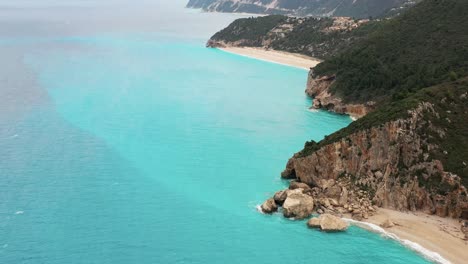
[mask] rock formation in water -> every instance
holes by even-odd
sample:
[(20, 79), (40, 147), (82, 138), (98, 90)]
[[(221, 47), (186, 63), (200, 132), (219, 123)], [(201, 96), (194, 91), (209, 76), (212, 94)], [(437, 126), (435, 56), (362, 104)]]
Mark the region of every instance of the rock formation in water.
[(343, 220), (340, 218), (330, 214), (322, 214), (318, 217), (312, 218), (307, 222), (307, 226), (311, 228), (319, 228), (323, 231), (332, 232), (341, 231), (345, 231), (348, 227), (348, 223), (347, 223)]
[(277, 211), (278, 209), (278, 207), (273, 198), (271, 198), (267, 200), (261, 205), (261, 210), (265, 213), (270, 214)]
[(332, 94), (330, 90), (336, 78), (334, 75), (328, 76), (314, 76), (314, 72), (313, 69), (310, 69), (308, 76), (307, 84), (305, 92), (308, 96), (314, 98), (312, 107), (310, 108), (317, 109), (323, 109), (341, 114), (348, 114), (356, 118), (361, 118), (374, 109), (375, 102), (369, 101), (363, 104), (355, 103), (344, 103), (341, 98)]
[(282, 206), (283, 208), (283, 215), (288, 218), (301, 219), (307, 218), (312, 214), (314, 207), (314, 202), (313, 198), (309, 195), (305, 194), (302, 189), (298, 188), (299, 189), (289, 190), (286, 193), (286, 198)]

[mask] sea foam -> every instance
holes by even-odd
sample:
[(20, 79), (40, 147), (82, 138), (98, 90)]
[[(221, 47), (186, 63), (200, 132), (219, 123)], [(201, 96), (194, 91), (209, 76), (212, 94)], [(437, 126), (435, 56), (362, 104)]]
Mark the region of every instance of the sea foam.
[(362, 228), (375, 233), (381, 234), (383, 237), (395, 240), (396, 241), (415, 252), (421, 255), (427, 259), (436, 263), (443, 264), (450, 264), (451, 262), (444, 258), (436, 252), (429, 250), (425, 248), (419, 244), (408, 240), (399, 238), (397, 235), (390, 232), (388, 232), (381, 227), (377, 225), (370, 223), (353, 220), (354, 219), (342, 218), (351, 224)]

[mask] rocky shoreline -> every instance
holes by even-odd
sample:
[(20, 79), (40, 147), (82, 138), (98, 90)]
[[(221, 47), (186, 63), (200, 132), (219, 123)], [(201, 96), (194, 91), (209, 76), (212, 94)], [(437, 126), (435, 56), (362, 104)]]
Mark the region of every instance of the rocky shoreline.
[[(445, 170), (440, 160), (429, 159), (430, 150), (438, 147), (430, 143), (426, 135), (434, 132), (443, 133), (439, 128), (432, 126), (423, 116), (428, 114), (437, 115), (431, 103), (421, 103), (417, 108), (408, 112), (408, 117), (388, 122), (380, 126), (362, 130), (336, 141), (322, 146), (316, 145), (311, 153), (298, 152), (289, 160), (285, 169), (281, 174), (282, 178), (291, 180), (289, 188), (277, 192), (260, 207), (264, 213), (274, 213), (281, 207), (284, 217), (298, 219), (309, 219), (313, 214), (349, 217), (358, 221), (367, 221), (373, 218), (380, 208), (386, 208), (402, 212), (421, 212), (428, 215), (461, 219), (457, 228), (461, 235), (460, 239), (468, 240), (468, 220), (468, 207), (467, 190), (461, 183), (460, 177)], [(380, 220), (380, 225), (385, 228), (391, 228), (396, 225), (390, 219)], [(309, 226), (317, 226), (317, 220), (310, 220)]]
[(307, 86), (305, 92), (308, 96), (314, 98), (313, 102), (312, 109), (322, 109), (340, 114), (347, 114), (356, 119), (363, 117), (371, 111), (375, 109), (376, 104), (373, 101), (367, 102), (364, 104), (356, 104), (344, 103), (342, 99), (334, 95), (330, 91), (330, 89), (334, 82), (335, 82), (336, 76), (315, 76), (313, 68), (311, 67), (308, 75)]
[(272, 213), (278, 211), (279, 206), (283, 208), (282, 212), (284, 217), (291, 218), (298, 220), (309, 218), (313, 214), (327, 214), (342, 217), (351, 215), (353, 219), (358, 220), (366, 219), (373, 215), (378, 207), (372, 205), (369, 195), (366, 191), (359, 190), (351, 187), (348, 181), (344, 180), (335, 181), (333, 180), (326, 181), (321, 187), (310, 187), (309, 185), (294, 180), (291, 181), (288, 189), (282, 190), (275, 193), (273, 197), (266, 200), (260, 207), (264, 213)]

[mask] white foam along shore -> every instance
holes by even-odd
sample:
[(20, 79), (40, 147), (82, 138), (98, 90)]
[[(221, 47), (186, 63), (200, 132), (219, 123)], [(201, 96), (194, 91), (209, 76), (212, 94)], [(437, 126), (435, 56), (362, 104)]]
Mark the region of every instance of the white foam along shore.
[(272, 50), (267, 50), (262, 48), (244, 47), (227, 47), (218, 49), (231, 53), (247, 57), (284, 65), (303, 69), (308, 70), (312, 67), (316, 67), (315, 66), (322, 61), (315, 58), (299, 54), (280, 51)]
[(443, 257), (438, 253), (425, 248), (419, 244), (406, 239), (402, 239), (395, 234), (387, 231), (381, 227), (375, 224), (366, 222), (358, 221), (352, 219), (346, 218), (342, 218), (351, 224), (362, 228), (372, 232), (377, 233), (387, 238), (392, 239), (398, 242), (408, 248), (416, 252), (424, 257), (429, 260), (436, 263), (443, 264), (451, 264), (451, 262)]
[[(442, 256), (438, 253), (434, 251), (430, 250), (415, 242), (405, 239), (401, 238), (397, 235), (391, 232), (386, 231), (385, 229), (373, 223), (354, 220), (349, 218), (341, 218), (350, 224), (362, 228), (371, 232), (379, 234), (386, 238), (392, 239), (396, 241), (411, 250), (419, 254), (428, 260), (435, 263), (442, 264), (451, 264), (452, 262)], [(264, 215), (259, 203), (255, 207), (256, 211)]]

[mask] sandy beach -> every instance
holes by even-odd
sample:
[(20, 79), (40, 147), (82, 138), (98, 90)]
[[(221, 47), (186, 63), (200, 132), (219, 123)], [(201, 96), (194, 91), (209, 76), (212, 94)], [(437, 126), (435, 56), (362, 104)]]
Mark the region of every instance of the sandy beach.
[[(464, 236), (460, 229), (460, 224), (457, 219), (447, 218), (443, 218), (433, 215), (429, 215), (419, 212), (412, 212), (406, 213), (385, 209), (379, 209), (375, 215), (365, 221), (379, 226), (388, 219), (396, 225), (389, 228), (382, 228), (388, 232), (397, 235), (400, 239), (409, 241), (400, 241), (404, 243), (410, 241), (418, 244), (428, 250), (438, 253), (445, 259), (455, 264), (462, 263), (466, 263), (468, 259), (468, 241), (463, 240)], [(437, 262), (444, 263), (442, 260)]]
[(244, 56), (266, 61), (281, 64), (304, 69), (308, 70), (312, 67), (315, 67), (320, 61), (318, 59), (299, 54), (279, 51), (273, 50), (266, 50), (261, 48), (243, 47), (224, 47), (226, 48), (219, 48), (224, 51)]

